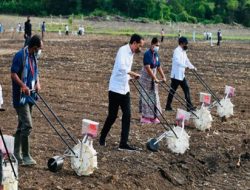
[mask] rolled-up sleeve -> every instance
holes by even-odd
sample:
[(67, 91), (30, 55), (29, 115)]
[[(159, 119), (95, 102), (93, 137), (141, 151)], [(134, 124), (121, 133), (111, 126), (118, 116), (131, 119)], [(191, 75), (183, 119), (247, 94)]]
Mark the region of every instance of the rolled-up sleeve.
[(186, 64), (189, 69), (194, 69), (194, 66), (193, 65), (189, 60), (187, 56), (188, 55), (184, 55), (186, 56)]
[(11, 69), (11, 73), (19, 73), (21, 71), (22, 67), (22, 57), (20, 53), (17, 53), (14, 57), (12, 63)]

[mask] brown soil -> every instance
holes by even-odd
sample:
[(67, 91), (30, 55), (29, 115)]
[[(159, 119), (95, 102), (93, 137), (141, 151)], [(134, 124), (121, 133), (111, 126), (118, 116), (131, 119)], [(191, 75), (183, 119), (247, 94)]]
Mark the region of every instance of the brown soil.
[[(117, 150), (120, 136), (121, 112), (107, 139), (107, 147), (99, 147), (97, 138), (93, 144), (98, 153), (98, 169), (89, 177), (78, 177), (70, 167), (70, 159), (65, 159), (63, 169), (57, 173), (50, 172), (47, 168), (47, 161), (51, 156), (62, 155), (67, 148), (35, 107), (33, 114), (33, 125), (31, 151), (38, 164), (33, 167), (19, 167), (19, 189), (211, 189), (250, 189), (250, 183), (250, 118), (250, 108), (249, 104), (250, 90), (249, 84), (250, 78), (250, 45), (236, 42), (222, 42), (222, 47), (212, 46), (206, 42), (190, 43), (190, 49), (188, 53), (191, 62), (197, 67), (198, 71), (220, 98), (222, 98), (225, 84), (236, 87), (236, 96), (231, 100), (235, 105), (235, 114), (225, 122), (221, 122), (214, 109), (212, 113), (214, 120), (210, 131), (202, 132), (195, 129), (193, 125), (186, 129), (190, 136), (190, 149), (183, 155), (172, 153), (167, 147), (164, 140), (160, 142), (159, 152), (153, 153), (146, 149), (145, 145), (148, 139), (159, 136), (164, 130), (161, 125), (141, 125), (139, 121), (138, 104), (138, 93), (131, 83), (132, 114), (130, 140), (131, 144), (141, 148), (140, 152), (133, 153), (121, 152)], [(99, 122), (101, 129), (107, 116), (108, 104), (108, 83), (114, 61), (115, 55), (119, 47), (128, 41), (129, 37), (108, 36), (100, 35), (90, 35), (79, 37), (60, 38), (56, 36), (50, 35), (50, 39), (46, 39), (42, 57), (39, 63), (42, 88), (41, 94), (52, 107), (69, 131), (81, 140), (81, 122), (84, 117)], [(3, 88), (5, 112), (0, 112), (0, 124), (4, 134), (14, 134), (17, 123), (16, 113), (11, 104), (11, 91), (10, 68), (13, 55), (13, 49), (17, 51), (24, 44), (21, 35), (14, 40), (7, 38), (0, 37), (1, 42), (0, 57), (0, 83)], [(177, 43), (173, 40), (165, 40), (160, 49), (161, 62), (167, 76), (169, 76), (171, 65), (171, 55)], [(189, 71), (186, 76), (190, 84), (192, 97), (195, 104), (199, 105), (198, 92), (207, 92)], [(142, 66), (142, 54), (135, 56), (133, 70), (139, 72)], [(167, 92), (160, 88), (161, 105), (165, 106)], [(163, 113), (170, 123), (174, 122), (175, 114)], [(172, 107), (177, 108), (182, 106), (175, 100)], [(150, 39), (146, 39), (148, 47)], [(240, 165), (236, 166), (241, 157)]]

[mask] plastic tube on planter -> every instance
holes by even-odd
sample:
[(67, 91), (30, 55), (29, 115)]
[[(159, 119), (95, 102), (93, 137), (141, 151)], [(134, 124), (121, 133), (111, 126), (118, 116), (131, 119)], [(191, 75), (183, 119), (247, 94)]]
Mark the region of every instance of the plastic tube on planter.
[(230, 98), (234, 96), (235, 96), (235, 88), (234, 88), (230, 86), (225, 85), (227, 86), (225, 86), (225, 89), (226, 99), (227, 97)]
[(0, 109), (3, 103), (3, 97), (2, 90), (2, 86), (0, 84)]

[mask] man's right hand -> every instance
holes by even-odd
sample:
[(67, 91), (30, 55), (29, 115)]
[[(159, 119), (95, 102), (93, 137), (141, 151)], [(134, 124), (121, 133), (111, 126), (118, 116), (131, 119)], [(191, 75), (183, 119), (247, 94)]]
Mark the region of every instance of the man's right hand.
[(21, 86), (21, 90), (25, 95), (30, 96), (30, 90), (27, 86), (23, 86), (22, 88)]
[(160, 79), (159, 81), (156, 77), (156, 79), (154, 79), (155, 84), (156, 83), (160, 83)]

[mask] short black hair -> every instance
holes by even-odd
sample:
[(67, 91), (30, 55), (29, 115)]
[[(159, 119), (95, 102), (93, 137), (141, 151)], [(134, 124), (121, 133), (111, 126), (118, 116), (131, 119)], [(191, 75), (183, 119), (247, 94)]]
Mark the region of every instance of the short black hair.
[(188, 42), (187, 38), (182, 36), (183, 37), (180, 37), (178, 41), (180, 45), (181, 44), (188, 44)]
[(142, 39), (143, 41), (143, 39), (140, 35), (136, 34), (133, 34), (131, 37), (130, 42), (128, 43), (133, 44), (133, 42), (140, 43)]
[(152, 46), (153, 44), (157, 44), (159, 41), (157, 37), (154, 37), (151, 41)]
[(38, 35), (33, 35), (29, 41), (28, 46), (30, 48), (37, 46), (39, 49), (41, 46), (41, 37)]

